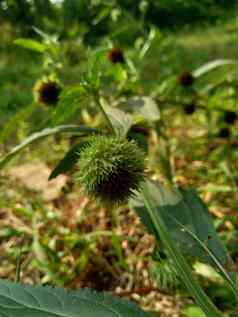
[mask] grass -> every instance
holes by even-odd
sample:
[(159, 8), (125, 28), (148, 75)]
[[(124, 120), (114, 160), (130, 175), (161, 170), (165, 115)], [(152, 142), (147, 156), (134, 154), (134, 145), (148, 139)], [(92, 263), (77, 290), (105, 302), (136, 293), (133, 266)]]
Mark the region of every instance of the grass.
[(194, 30), (188, 29), (190, 28), (181, 31), (176, 34), (171, 34), (170, 42), (174, 43), (177, 47), (181, 49), (180, 57), (183, 58), (183, 65), (191, 65), (189, 68), (197, 67), (202, 64), (210, 60), (221, 58), (229, 58), (233, 59), (237, 57), (238, 49), (236, 44), (237, 38), (238, 21), (236, 17), (231, 18), (227, 21), (218, 23), (217, 25), (211, 26), (206, 26), (198, 27)]

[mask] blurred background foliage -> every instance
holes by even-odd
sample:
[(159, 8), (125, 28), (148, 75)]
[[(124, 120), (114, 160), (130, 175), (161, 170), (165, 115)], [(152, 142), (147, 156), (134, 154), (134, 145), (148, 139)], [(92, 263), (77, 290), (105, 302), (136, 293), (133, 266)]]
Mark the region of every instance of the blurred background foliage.
[(57, 33), (63, 38), (86, 34), (86, 40), (94, 41), (97, 40), (99, 35), (104, 35), (114, 31), (115, 26), (113, 21), (122, 18), (123, 15), (130, 15), (132, 19), (139, 20), (143, 18), (146, 26), (153, 25), (163, 29), (172, 28), (189, 24), (217, 21), (224, 18), (224, 9), (228, 17), (233, 12), (234, 8), (237, 4), (237, 1), (233, 0), (228, 1), (224, 0), (202, 0), (198, 1), (194, 0), (163, 0), (159, 1), (147, 0), (138, 1), (130, 0), (65, 0), (61, 1), (39, 0), (1, 0), (0, 5), (0, 17), (1, 21), (7, 21), (13, 25), (15, 30), (19, 34), (30, 35), (34, 34), (31, 27), (34, 25), (47, 32), (52, 31)]
[[(144, 64), (145, 79), (148, 80), (148, 75), (160, 61), (169, 63), (171, 67), (160, 65), (157, 77), (180, 71), (185, 62), (195, 68), (216, 53), (218, 58), (224, 56), (223, 48), (229, 46), (228, 56), (236, 54), (235, 36), (238, 25), (236, 14), (237, 1), (233, 0), (228, 1), (222, 0), (164, 0), (160, 1), (146, 0), (137, 1), (131, 0), (66, 0), (62, 1), (38, 0), (0, 0), (0, 25), (1, 31), (0, 54), (1, 58), (0, 67), (0, 82), (3, 96), (1, 110), (3, 114), (1, 121), (6, 119), (16, 109), (29, 103), (31, 96), (23, 93), (30, 88), (35, 80), (40, 75), (41, 69), (39, 68), (40, 58), (36, 54), (17, 47), (13, 44), (13, 40), (19, 37), (28, 37), (43, 40), (35, 28), (53, 36), (58, 40), (67, 52), (67, 62), (72, 66), (77, 64), (80, 59), (84, 59), (84, 51), (87, 45), (95, 46), (109, 41), (115, 45), (126, 48), (132, 48), (139, 46), (152, 27), (162, 31), (163, 37), (163, 43), (159, 37), (152, 54), (158, 56), (159, 60), (149, 55)], [(162, 44), (168, 48), (165, 54), (161, 54)], [(25, 74), (18, 81), (18, 74)], [(155, 75), (152, 80), (158, 79)]]

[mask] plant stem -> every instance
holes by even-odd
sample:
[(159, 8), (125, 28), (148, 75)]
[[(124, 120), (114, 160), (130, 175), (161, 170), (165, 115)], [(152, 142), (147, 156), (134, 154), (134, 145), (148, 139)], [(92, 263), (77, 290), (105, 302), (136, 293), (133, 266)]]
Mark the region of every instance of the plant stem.
[(16, 279), (15, 277), (16, 282), (20, 282), (21, 274), (21, 259), (22, 253), (22, 249), (20, 246), (19, 251), (17, 258), (16, 273)]
[(210, 300), (196, 280), (195, 281), (190, 267), (183, 255), (179, 251), (164, 223), (163, 219), (159, 216), (153, 203), (148, 192), (145, 184), (142, 189), (142, 193), (143, 199), (149, 215), (154, 225), (155, 230), (160, 237), (166, 249), (174, 264), (176, 270), (182, 281), (186, 287), (189, 292), (193, 297), (197, 303), (208, 317), (222, 317), (222, 314), (215, 306)]
[(108, 116), (104, 109), (102, 104), (100, 100), (100, 97), (99, 92), (94, 92), (94, 100), (96, 104), (99, 108), (99, 109), (101, 112), (108, 126), (115, 136), (117, 134), (116, 130)]
[(112, 227), (115, 228), (118, 226), (118, 212), (117, 214), (118, 209), (115, 209), (117, 208), (113, 206), (112, 208), (111, 206), (111, 213)]

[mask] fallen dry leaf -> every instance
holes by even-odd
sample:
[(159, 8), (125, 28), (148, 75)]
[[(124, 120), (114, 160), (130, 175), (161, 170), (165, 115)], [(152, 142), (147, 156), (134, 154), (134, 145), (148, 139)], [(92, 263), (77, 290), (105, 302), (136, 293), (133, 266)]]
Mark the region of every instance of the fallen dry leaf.
[(35, 162), (33, 163), (28, 163), (15, 167), (11, 168), (9, 172), (9, 176), (18, 181), (21, 182), (24, 187), (29, 190), (42, 193), (42, 199), (45, 201), (51, 201), (57, 198), (60, 194), (62, 189), (65, 185), (68, 177), (64, 175), (60, 175), (56, 178), (52, 180), (48, 181), (48, 178), (51, 172), (50, 168), (46, 164), (39, 162)]

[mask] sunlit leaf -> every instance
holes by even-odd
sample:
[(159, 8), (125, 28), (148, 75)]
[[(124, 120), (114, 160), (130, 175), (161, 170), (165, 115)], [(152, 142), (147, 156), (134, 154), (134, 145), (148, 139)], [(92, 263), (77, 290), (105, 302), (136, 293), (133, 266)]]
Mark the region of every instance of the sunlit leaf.
[(109, 118), (112, 123), (113, 126), (119, 131), (121, 135), (126, 135), (126, 134), (132, 125), (132, 117), (130, 114), (126, 113), (123, 111), (116, 108), (108, 107), (104, 107), (105, 109), (105, 111)]
[(201, 66), (192, 72), (194, 77), (199, 77), (206, 74), (207, 73), (213, 70), (214, 70), (219, 67), (227, 65), (231, 65), (238, 66), (238, 65), (237, 61), (233, 60), (219, 59), (220, 60), (215, 60), (205, 64)]
[(39, 42), (35, 40), (23, 38), (19, 38), (14, 41), (14, 44), (18, 45), (31, 50), (41, 53), (45, 52), (46, 48), (46, 46), (42, 43)]
[(156, 121), (160, 119), (160, 112), (158, 107), (155, 101), (152, 97), (148, 96), (142, 96), (144, 97), (139, 96), (136, 96), (129, 98), (126, 100), (119, 103), (118, 106), (122, 109), (134, 114), (140, 116), (149, 121)]

